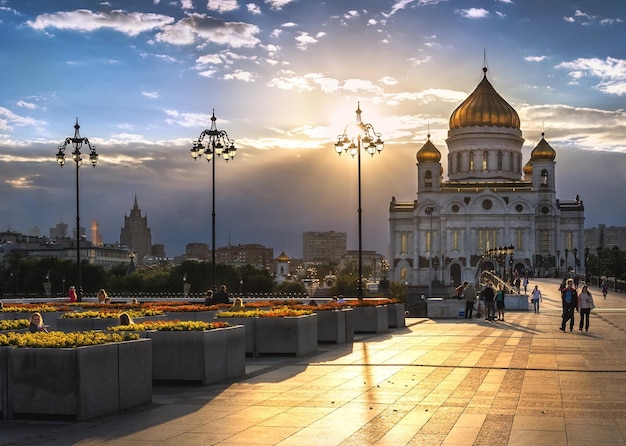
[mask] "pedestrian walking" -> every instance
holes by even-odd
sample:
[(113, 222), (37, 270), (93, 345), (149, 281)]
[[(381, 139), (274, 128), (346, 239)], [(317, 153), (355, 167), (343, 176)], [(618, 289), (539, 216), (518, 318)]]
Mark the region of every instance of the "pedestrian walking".
[(494, 303), (495, 295), (492, 285), (489, 281), (485, 287), (482, 293), (485, 303), (486, 319), (484, 320), (490, 321), (494, 321), (495, 317), (495, 307)]
[(591, 293), (588, 290), (588, 286), (584, 285), (579, 296), (579, 305), (580, 317), (579, 330), (582, 332), (584, 326), (586, 332), (588, 332), (589, 324), (589, 318), (591, 310), (595, 307)]
[(569, 320), (570, 331), (572, 331), (574, 326), (575, 318), (574, 311), (579, 309), (578, 302), (578, 296), (577, 292), (574, 287), (573, 280), (571, 278), (567, 280), (567, 286), (561, 293), (563, 311), (562, 318), (562, 322), (559, 328), (561, 331), (565, 331), (566, 325)]
[(605, 300), (608, 292), (608, 281), (605, 279), (603, 282), (601, 287), (603, 295), (603, 297)]
[(495, 301), (496, 307), (498, 311), (498, 320), (503, 321), (504, 321), (504, 315), (505, 303), (504, 301), (505, 295), (502, 284), (498, 284), (498, 290), (495, 295)]
[(541, 292), (538, 287), (538, 285), (535, 285), (535, 286), (532, 293), (531, 301), (533, 304), (534, 311), (535, 313), (539, 313), (540, 307), (540, 301), (542, 301), (542, 297)]

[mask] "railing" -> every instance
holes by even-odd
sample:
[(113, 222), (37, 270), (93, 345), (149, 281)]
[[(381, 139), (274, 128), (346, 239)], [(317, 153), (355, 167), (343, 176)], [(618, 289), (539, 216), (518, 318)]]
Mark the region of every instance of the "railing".
[(503, 288), (506, 294), (518, 294), (517, 288), (511, 285), (510, 283), (506, 282), (499, 277), (493, 273), (489, 271), (483, 271), (480, 277), (482, 281), (490, 281), (494, 286), (497, 289), (500, 284)]

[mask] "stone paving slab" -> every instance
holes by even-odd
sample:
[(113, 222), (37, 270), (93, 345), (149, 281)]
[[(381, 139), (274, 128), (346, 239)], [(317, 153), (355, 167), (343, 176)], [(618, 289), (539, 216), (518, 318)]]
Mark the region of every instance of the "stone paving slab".
[(272, 357), (248, 358), (244, 378), (205, 387), (182, 385), (154, 386), (152, 405), (81, 423), (28, 420), (0, 421), (0, 445), (250, 445), (459, 445), (584, 445), (605, 446), (626, 444), (626, 296), (610, 292), (606, 300), (595, 290), (596, 309), (592, 313), (589, 332), (560, 332), (560, 308), (557, 280), (541, 279), (537, 282), (545, 295), (539, 312), (507, 312), (504, 321), (407, 319), (407, 326), (381, 335), (360, 335), (352, 345), (321, 345), (316, 353), (301, 358)]

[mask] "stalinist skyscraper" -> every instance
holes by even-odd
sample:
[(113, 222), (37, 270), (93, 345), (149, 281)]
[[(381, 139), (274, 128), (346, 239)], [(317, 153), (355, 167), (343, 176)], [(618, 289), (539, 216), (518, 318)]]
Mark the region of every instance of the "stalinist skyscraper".
[(120, 244), (129, 247), (130, 250), (136, 254), (137, 263), (143, 263), (143, 257), (152, 255), (152, 246), (151, 231), (147, 224), (147, 215), (142, 217), (141, 212), (138, 206), (136, 194), (134, 204), (129, 216), (124, 216), (124, 226), (121, 230), (120, 239)]

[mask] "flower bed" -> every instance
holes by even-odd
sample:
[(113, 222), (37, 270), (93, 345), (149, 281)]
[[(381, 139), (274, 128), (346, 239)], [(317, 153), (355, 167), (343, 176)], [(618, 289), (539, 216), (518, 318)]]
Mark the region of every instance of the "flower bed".
[(30, 324), (29, 319), (16, 319), (12, 320), (0, 320), (0, 331), (13, 330), (19, 330), (28, 329)]
[(290, 309), (285, 307), (268, 310), (250, 310), (234, 312), (230, 311), (217, 313), (217, 319), (227, 321), (232, 325), (240, 324), (245, 325), (246, 347), (246, 353), (254, 356), (276, 354), (289, 354), (298, 356), (310, 353), (317, 349), (317, 315), (309, 310)]
[[(108, 328), (119, 324), (119, 316), (124, 311), (118, 310), (116, 311), (92, 311), (72, 312), (66, 313), (57, 320), (57, 329), (66, 332), (75, 332), (95, 330), (104, 330)], [(151, 320), (165, 319), (166, 317), (162, 312), (155, 310), (148, 310), (134, 311), (132, 310), (127, 312), (135, 321), (140, 322)]]
[(151, 378), (152, 356), (151, 341), (137, 338), (137, 334), (108, 334), (91, 332), (66, 334), (59, 332), (0, 335), (0, 345), (9, 346), (0, 348), (0, 376), (7, 386), (1, 391), (4, 419), (31, 415), (56, 417), (63, 416), (79, 420), (85, 420), (151, 402), (152, 394)]

